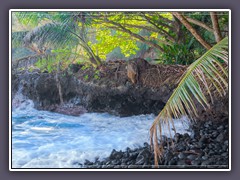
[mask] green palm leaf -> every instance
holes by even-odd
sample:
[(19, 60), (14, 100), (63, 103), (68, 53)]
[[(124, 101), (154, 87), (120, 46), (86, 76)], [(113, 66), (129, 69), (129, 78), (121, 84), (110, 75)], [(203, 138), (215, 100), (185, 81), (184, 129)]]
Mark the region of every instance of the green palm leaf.
[(48, 19), (49, 15), (48, 12), (13, 12), (13, 16), (15, 16), (21, 24), (26, 25), (31, 27), (35, 27), (38, 26), (39, 23), (44, 19)]
[(151, 144), (154, 150), (155, 160), (155, 165), (157, 165), (159, 159), (161, 159), (163, 150), (161, 146), (158, 142), (158, 136), (160, 136), (160, 141), (162, 137), (162, 127), (167, 125), (170, 133), (170, 123), (174, 128), (174, 123), (173, 118), (179, 118), (182, 116), (188, 116), (190, 121), (191, 120), (195, 119), (193, 118), (198, 116), (196, 106), (194, 102), (200, 103), (205, 109), (210, 107), (210, 104), (206, 95), (210, 96), (211, 100), (213, 100), (211, 93), (214, 87), (221, 96), (225, 95), (228, 88), (228, 73), (227, 69), (228, 61), (228, 38), (226, 37), (220, 42), (214, 46), (209, 50), (201, 57), (190, 65), (183, 76), (182, 76), (181, 80), (171, 96), (163, 109), (159, 114), (154, 121), (150, 130), (151, 140)]
[(72, 33), (77, 30), (76, 23), (74, 23), (74, 19), (75, 14), (68, 12), (16, 12), (14, 14), (20, 23), (27, 25), (33, 25), (36, 27), (26, 32), (24, 37), (20, 36), (19, 37), (20, 33), (14, 33), (16, 34), (13, 38), (13, 40), (16, 40), (16, 44), (21, 41), (27, 48), (33, 44), (37, 45), (40, 48), (44, 46), (50, 48), (55, 48), (64, 47), (70, 44), (76, 46), (79, 41), (77, 36)]
[(11, 36), (12, 35), (11, 39), (12, 37), (12, 44), (13, 48), (16, 48), (23, 47), (23, 40), (26, 35), (29, 31), (19, 31), (15, 32), (12, 32)]
[(70, 42), (75, 45), (79, 42), (78, 41), (77, 37), (70, 32), (71, 28), (66, 25), (64, 26), (60, 24), (55, 24), (49, 23), (42, 26), (34, 28), (33, 30), (27, 33), (23, 40), (25, 41), (23, 42), (27, 45), (34, 43), (39, 44), (37, 45), (42, 46), (44, 45), (50, 47), (63, 47), (67, 45), (65, 44), (70, 44)]

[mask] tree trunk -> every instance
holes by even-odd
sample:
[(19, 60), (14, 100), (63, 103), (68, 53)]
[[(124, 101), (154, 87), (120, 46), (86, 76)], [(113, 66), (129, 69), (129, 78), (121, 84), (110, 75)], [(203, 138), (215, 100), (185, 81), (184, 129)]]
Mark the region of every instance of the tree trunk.
[(222, 37), (221, 32), (219, 27), (218, 18), (216, 12), (210, 12), (210, 14), (213, 26), (214, 33), (215, 39), (217, 43), (221, 41), (222, 39)]
[(85, 24), (85, 15), (82, 11), (80, 18), (81, 18), (82, 28), (81, 30), (82, 42), (86, 48), (85, 50), (86, 50), (90, 57), (90, 60), (94, 65), (99, 66), (101, 65), (101, 61), (99, 57), (95, 55), (95, 54), (92, 49), (86, 42), (86, 34), (85, 29), (86, 31)]
[(95, 62), (93, 63), (97, 66), (100, 66), (102, 63), (100, 58), (96, 55), (95, 54), (91, 48), (91, 46), (90, 48), (86, 42), (85, 46), (86, 44), (86, 49), (85, 49), (90, 57), (91, 60), (94, 60), (90, 62)]
[(173, 24), (176, 30), (175, 30), (177, 35), (175, 41), (176, 43), (181, 44), (179, 43), (184, 42), (184, 34), (181, 28), (182, 25), (180, 21), (174, 16), (173, 15), (174, 20), (174, 24)]
[(55, 78), (56, 76), (56, 81), (59, 94), (60, 100), (60, 105), (63, 105), (64, 101), (63, 103), (63, 97), (61, 85), (59, 78), (60, 68), (60, 62), (58, 62), (57, 67), (57, 72)]
[(178, 18), (181, 23), (186, 27), (199, 42), (208, 50), (211, 49), (211, 45), (206, 42), (190, 24), (186, 19), (184, 16), (177, 12), (172, 12), (173, 15)]

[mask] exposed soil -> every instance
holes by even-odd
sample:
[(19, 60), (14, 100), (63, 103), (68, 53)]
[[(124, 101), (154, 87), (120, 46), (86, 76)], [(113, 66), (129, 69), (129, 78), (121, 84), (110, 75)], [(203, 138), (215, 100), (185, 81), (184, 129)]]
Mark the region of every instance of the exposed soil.
[[(129, 84), (131, 83), (127, 75), (127, 64), (131, 64), (137, 68), (138, 78), (136, 82), (135, 86), (138, 86), (152, 88), (159, 88), (164, 85), (175, 86), (178, 78), (181, 76), (188, 66), (178, 65), (152, 65), (143, 59), (133, 59), (127, 62), (125, 61), (110, 61), (102, 65), (96, 69), (90, 68), (84, 69), (80, 64), (77, 68), (77, 64), (75, 67), (75, 73), (78, 67), (79, 69), (76, 75), (81, 81), (91, 82), (92, 81), (98, 84), (104, 84), (107, 82), (111, 82), (110, 85), (113, 86), (117, 86)], [(99, 73), (99, 79), (93, 76)]]

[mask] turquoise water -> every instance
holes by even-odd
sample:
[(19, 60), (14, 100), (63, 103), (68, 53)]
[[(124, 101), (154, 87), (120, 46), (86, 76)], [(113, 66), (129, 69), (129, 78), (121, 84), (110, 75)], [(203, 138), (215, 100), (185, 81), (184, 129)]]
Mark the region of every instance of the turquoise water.
[[(145, 142), (149, 142), (149, 130), (155, 117), (154, 115), (142, 115), (127, 117), (122, 117), (115, 116), (105, 113), (87, 113), (78, 117), (70, 116), (44, 111), (39, 111), (33, 108), (33, 103), (29, 100), (25, 100), (18, 108), (14, 108), (12, 112), (12, 168), (77, 168), (77, 162), (82, 163), (86, 160), (84, 159), (93, 160), (97, 157), (101, 159), (106, 157), (111, 153), (112, 149), (120, 150), (124, 150), (128, 147), (133, 148), (141, 146)], [(183, 128), (181, 121), (176, 121), (175, 125), (179, 133), (185, 133), (188, 127), (186, 123)], [(166, 130), (165, 134), (169, 136)], [(183, 117), (183, 121), (186, 122), (186, 121)]]

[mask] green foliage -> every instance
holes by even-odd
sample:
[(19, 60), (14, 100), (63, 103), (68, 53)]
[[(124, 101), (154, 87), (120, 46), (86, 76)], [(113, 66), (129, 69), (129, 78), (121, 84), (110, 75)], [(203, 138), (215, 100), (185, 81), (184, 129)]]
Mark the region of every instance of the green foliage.
[(165, 53), (162, 54), (159, 60), (157, 60), (157, 63), (166, 64), (181, 64), (185, 65), (190, 64), (194, 61), (195, 57), (192, 47), (191, 47), (194, 41), (193, 37), (188, 44), (174, 44), (171, 46), (167, 45), (163, 45), (163, 50), (164, 48)]
[[(37, 51), (41, 50), (44, 54), (44, 49), (56, 49), (60, 48), (63, 49), (67, 47), (71, 47), (73, 49), (80, 45), (81, 47), (80, 51), (84, 50), (90, 58), (91, 57), (95, 58), (96, 63), (99, 64), (98, 60), (95, 55), (91, 48), (87, 45), (85, 35), (83, 35), (87, 32), (78, 33), (83, 28), (79, 26), (79, 19), (75, 19), (78, 14), (79, 16), (79, 12), (17, 12), (16, 16), (19, 22), (23, 25), (29, 25), (29, 24), (33, 25), (33, 28), (24, 34), (20, 35), (20, 33), (13, 33), (13, 42), (20, 42), (26, 46), (37, 52)], [(17, 45), (20, 43), (13, 43)]]
[(29, 72), (33, 72), (34, 68), (34, 66), (33, 68), (32, 66), (28, 68)]
[(23, 39), (26, 35), (28, 32), (29, 31), (19, 31), (17, 32), (12, 32), (12, 48), (22, 48), (24, 45)]
[(85, 70), (90, 68), (90, 66), (89, 65), (85, 65), (81, 67), (81, 70)]
[(13, 16), (15, 15), (19, 22), (24, 25), (26, 26), (28, 25), (32, 27), (34, 27), (38, 26), (41, 21), (48, 19), (49, 15), (48, 14), (50, 13), (46, 12), (13, 12)]
[(100, 79), (99, 75), (95, 74), (94, 75), (94, 79), (98, 80), (99, 79)]
[(84, 77), (84, 80), (86, 80), (86, 82), (89, 78), (88, 74), (87, 76), (86, 74)]
[(128, 57), (133, 54), (136, 54), (136, 51), (139, 50), (139, 49), (136, 43), (136, 40), (132, 38), (129, 34), (119, 31), (112, 31), (111, 29), (107, 28), (98, 28), (96, 32), (96, 41), (97, 42), (93, 43), (90, 41), (88, 42), (92, 49), (96, 52), (98, 52), (98, 56), (102, 59), (106, 59), (107, 54), (108, 54), (117, 48), (120, 48), (122, 54), (126, 57)]
[[(126, 60), (140, 56), (151, 47), (159, 50), (155, 54), (160, 54), (157, 62), (165, 64), (191, 64), (193, 60), (199, 57), (205, 52), (202, 46), (183, 25), (180, 25), (180, 29), (176, 30), (176, 20), (170, 12), (49, 12), (13, 12), (14, 30), (12, 33), (12, 43), (14, 48), (27, 47), (38, 53), (45, 53), (49, 51), (56, 56), (55, 58), (61, 61), (62, 67), (72, 62), (86, 64), (96, 66), (100, 65), (103, 60), (109, 59), (124, 59)], [(203, 12), (184, 12), (184, 15), (196, 20), (200, 21), (211, 27), (211, 19), (209, 13)], [(192, 24), (199, 34), (211, 44), (215, 44), (215, 39), (213, 33), (197, 25)], [(225, 29), (228, 25), (228, 13), (220, 13), (219, 18), (220, 28)], [(50, 64), (45, 67), (51, 70)], [(180, 30), (181, 36), (177, 32)]]
[(60, 70), (63, 69), (67, 68), (72, 62), (73, 61), (66, 61), (67, 59), (71, 59), (69, 58), (74, 54), (68, 49), (70, 48), (66, 48), (64, 49), (58, 49), (52, 50), (50, 55), (49, 55), (44, 58), (39, 59), (35, 64), (35, 66), (39, 68), (40, 70), (44, 71), (48, 71), (50, 73), (57, 70), (58, 63), (60, 63)]
[(228, 13), (224, 12), (220, 12), (218, 16), (219, 16), (219, 21), (220, 29), (228, 28), (229, 18), (229, 17)]
[(99, 70), (95, 70), (94, 74), (93, 78), (94, 76), (94, 79), (99, 80), (100, 78), (99, 74)]
[(57, 63), (55, 58), (49, 56), (45, 58), (43, 58), (39, 60), (35, 63), (35, 66), (41, 70), (42, 72), (46, 71), (50, 73), (54, 71), (56, 71), (56, 66), (57, 68), (56, 63)]
[(33, 55), (35, 54), (29, 50), (29, 49), (21, 47), (17, 48), (13, 48), (12, 51), (12, 60), (14, 61), (18, 59), (22, 59), (21, 58)]

